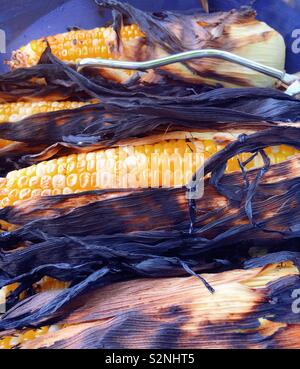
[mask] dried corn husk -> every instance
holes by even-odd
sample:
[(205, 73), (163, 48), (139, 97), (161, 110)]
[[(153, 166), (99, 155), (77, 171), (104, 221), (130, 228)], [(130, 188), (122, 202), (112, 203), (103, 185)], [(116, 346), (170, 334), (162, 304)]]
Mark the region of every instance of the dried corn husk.
[[(9, 347), (17, 343), (19, 348), (48, 348), (52, 349), (65, 348), (104, 348), (108, 349), (125, 348), (187, 349), (198, 348), (299, 348), (299, 314), (294, 314), (291, 308), (295, 302), (291, 296), (295, 288), (299, 287), (298, 253), (277, 253), (264, 258), (253, 259), (250, 269), (203, 275), (215, 289), (213, 296), (199, 282), (196, 277), (178, 278), (142, 279), (119, 283), (99, 289), (86, 294), (63, 310), (68, 311), (67, 317), (59, 319), (56, 325), (46, 329), (23, 331), (12, 330), (1, 333), (7, 337), (1, 340)], [(21, 315), (26, 316), (33, 314), (43, 305), (50, 304), (57, 294), (48, 292), (36, 296), (8, 314), (7, 318), (16, 319)], [(39, 333), (44, 330), (44, 334)]]
[[(238, 267), (241, 261), (250, 257), (252, 246), (261, 247), (270, 252), (273, 248), (287, 250), (296, 247), (299, 228), (299, 155), (279, 164), (270, 166), (263, 150), (265, 146), (283, 143), (299, 147), (299, 129), (292, 127), (277, 127), (267, 131), (263, 131), (233, 142), (206, 162), (204, 173), (212, 175), (204, 184), (204, 197), (191, 202), (186, 196), (186, 188), (172, 189), (112, 190), (56, 196), (30, 200), (22, 204), (0, 210), (0, 219), (15, 226), (13, 230), (0, 235), (1, 248), (10, 252), (2, 255), (2, 268), (0, 276), (0, 287), (14, 283), (21, 283), (18, 291), (11, 294), (8, 302), (11, 307), (17, 302), (21, 293), (45, 275), (64, 281), (72, 282), (72, 287), (63, 291), (48, 305), (44, 305), (38, 315), (43, 320), (55, 315), (63, 306), (92, 287), (110, 284), (116, 281), (145, 276), (149, 278), (184, 275), (194, 270), (199, 272), (207, 270), (213, 271)], [(258, 152), (263, 156), (264, 167), (247, 173), (244, 167), (240, 173), (224, 175), (224, 164), (232, 157), (245, 151)], [(36, 324), (36, 315), (29, 315), (26, 320), (12, 323), (5, 318), (0, 323), (0, 328), (14, 328), (23, 324)], [(19, 245), (26, 245), (26, 248), (15, 248)]]

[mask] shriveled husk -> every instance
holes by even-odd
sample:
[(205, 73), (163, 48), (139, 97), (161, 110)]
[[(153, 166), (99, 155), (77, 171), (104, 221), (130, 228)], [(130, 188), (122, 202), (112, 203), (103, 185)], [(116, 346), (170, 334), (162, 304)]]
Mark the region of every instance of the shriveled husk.
[[(299, 348), (299, 314), (292, 312), (292, 307), (297, 308), (293, 297), (293, 290), (299, 286), (299, 253), (278, 253), (255, 259), (245, 265), (245, 270), (240, 269), (214, 274), (203, 275), (208, 282), (214, 286), (215, 291), (212, 295), (195, 277), (141, 279), (118, 283), (103, 288), (99, 288), (76, 299), (62, 310), (62, 318), (48, 328), (43, 325), (40, 329), (10, 330), (2, 332), (0, 343), (7, 346), (28, 349), (46, 348), (50, 349), (73, 348), (104, 348), (109, 349), (130, 348), (167, 349), (226, 348)], [(56, 298), (57, 294), (49, 291), (35, 296), (9, 313), (7, 319), (15, 320), (19, 317), (26, 317), (36, 313), (42, 305), (48, 305)]]
[[(178, 287), (187, 282), (192, 291), (170, 300), (170, 309), (183, 303), (182, 297), (195, 296), (194, 279), (176, 278), (188, 274), (220, 271), (243, 267), (246, 259), (255, 268), (257, 260), (251, 261), (253, 254), (286, 250), (279, 254), (270, 253), (261, 261), (262, 265), (291, 260), (297, 265), (299, 256), (294, 254), (299, 238), (299, 155), (272, 167), (263, 148), (284, 144), (300, 150), (299, 101), (273, 89), (249, 88), (231, 89), (198, 87), (199, 82), (211, 82), (211, 74), (196, 74), (189, 68), (175, 65), (156, 86), (141, 86), (139, 78), (121, 86), (85, 71), (80, 73), (61, 62), (47, 48), (39, 65), (31, 68), (18, 70), (0, 78), (0, 101), (29, 101), (41, 98), (62, 100), (74, 95), (81, 99), (97, 98), (100, 104), (77, 109), (68, 113), (53, 113), (31, 118), (17, 123), (0, 125), (0, 137), (17, 140), (18, 145), (0, 153), (6, 165), (12, 162), (16, 167), (66, 153), (140, 142), (159, 141), (167, 134), (216, 135), (225, 134), (230, 144), (205, 163), (204, 197), (193, 202), (187, 199), (188, 189), (135, 189), (98, 191), (28, 200), (22, 204), (0, 209), (0, 219), (13, 227), (0, 235), (1, 259), (0, 287), (19, 283), (19, 287), (10, 293), (7, 302), (8, 311), (0, 321), (0, 328), (6, 336), (23, 327), (38, 327), (55, 322), (63, 326), (63, 330), (27, 345), (62, 347), (90, 347), (92, 338), (117, 324), (132, 327), (131, 311), (126, 315), (105, 326), (100, 322), (89, 337), (90, 323), (77, 322), (78, 332), (71, 321), (64, 320), (63, 315), (76, 313), (77, 301), (93, 301), (104, 286), (104, 296), (123, 296), (119, 288), (138, 286), (137, 293), (153, 284), (153, 294), (158, 294), (157, 284), (166, 283), (166, 296), (172, 296), (171, 283)], [(227, 285), (227, 280), (236, 279), (241, 303), (252, 302), (237, 318), (233, 337), (222, 319), (211, 325), (202, 322), (205, 332), (216, 326), (232, 344), (241, 347), (240, 334), (246, 334), (248, 346), (289, 347), (297, 345), (298, 329), (290, 321), (298, 318), (289, 315), (290, 299), (280, 300), (279, 305), (266, 304), (266, 299), (284, 291), (284, 298), (298, 285), (298, 269), (288, 263), (288, 268), (276, 269), (285, 279), (266, 286), (273, 277), (272, 267), (258, 271), (259, 287), (255, 276), (244, 271), (234, 271), (216, 276), (205, 276), (207, 289), (218, 291), (218, 283), (223, 277), (227, 299), (216, 297), (217, 303), (228, 300), (228, 306), (221, 313), (228, 321), (235, 291)], [(151, 57), (182, 50), (183, 45), (171, 31), (163, 33), (156, 31), (174, 25), (175, 19), (181, 27), (187, 19), (171, 14), (159, 22), (151, 15), (141, 14), (119, 2), (103, 1), (104, 5), (125, 13), (140, 25), (156, 46)], [(240, 173), (224, 175), (226, 161), (244, 152), (262, 156), (264, 167), (247, 173), (242, 163)], [(46, 276), (71, 284), (67, 289), (30, 296), (37, 292), (31, 287)], [(265, 29), (272, 40), (281, 39), (278, 35), (252, 19), (253, 12), (228, 12), (229, 19), (241, 21), (241, 25), (230, 27), (231, 31), (249, 22), (260, 32)], [(205, 342), (203, 336), (194, 341), (195, 347), (226, 346), (225, 339), (218, 337)], [(166, 335), (161, 339), (146, 342), (144, 347), (153, 347), (159, 343), (177, 347), (173, 336)], [(253, 77), (243, 75), (234, 81), (230, 72), (230, 80), (221, 80), (227, 84), (238, 82), (248, 86)], [(211, 310), (211, 303), (206, 299), (199, 302), (207, 312)], [(221, 65), (214, 65), (214, 78), (219, 79)], [(162, 328), (155, 320), (149, 320), (153, 330)], [(192, 340), (177, 341), (181, 347), (188, 347)], [(239, 286), (240, 277), (247, 280), (246, 290)], [(243, 321), (259, 339), (253, 341)], [(199, 68), (203, 62), (190, 62), (188, 67)], [(149, 316), (160, 316), (154, 304)], [(71, 337), (77, 332), (83, 338), (75, 342)], [(100, 341), (115, 348), (115, 341)], [(267, 331), (268, 343), (259, 336)], [(271, 315), (278, 323), (265, 322)], [(272, 58), (275, 62), (281, 63), (281, 51), (278, 59)], [(167, 85), (175, 77), (181, 80)], [(266, 270), (272, 277), (264, 279)], [(210, 21), (221, 20), (212, 15)], [(293, 340), (287, 341), (287, 335), (293, 336)], [(191, 74), (193, 85), (188, 86)], [(168, 37), (175, 41), (167, 44)], [(146, 276), (148, 280), (136, 281)], [(121, 280), (123, 284), (113, 285)]]
[[(41, 93), (45, 99), (53, 99), (52, 91), (61, 92), (62, 96), (56, 95), (56, 99), (65, 99), (64, 85), (68, 87), (69, 99), (73, 99), (79, 96), (86, 100), (92, 97), (97, 99), (99, 103), (72, 110), (41, 114), (13, 123), (1, 123), (0, 128), (0, 138), (17, 142), (0, 150), (1, 167), (4, 172), (22, 166), (48, 159), (54, 156), (67, 154), (76, 151), (87, 151), (121, 145), (133, 145), (158, 142), (165, 139), (184, 138), (214, 139), (229, 142), (235, 139), (241, 134), (248, 134), (268, 128), (283, 125), (297, 125), (300, 120), (299, 101), (279, 91), (272, 89), (249, 88), (229, 89), (220, 88), (208, 89), (202, 87), (192, 91), (187, 85), (180, 83), (175, 85), (161, 86), (156, 89), (152, 86), (137, 87), (132, 89), (125, 86), (120, 89), (113, 83), (103, 84), (103, 81), (77, 72), (54, 57), (47, 49), (44, 56), (48, 64), (43, 64), (28, 70), (18, 70), (0, 78), (0, 89), (5, 95), (10, 91), (19, 99), (33, 99)], [(30, 89), (24, 91), (23, 84), (27, 85), (34, 74), (48, 81), (46, 85), (32, 84)], [(8, 96), (3, 96), (4, 101), (11, 101)]]
[[(274, 250), (292, 250), (296, 247), (299, 233), (299, 156), (295, 156), (283, 163), (271, 166), (263, 149), (269, 145), (286, 144), (299, 148), (299, 129), (292, 127), (277, 127), (253, 134), (233, 142), (206, 162), (203, 174), (210, 174), (204, 185), (204, 197), (193, 201), (187, 198), (187, 189), (136, 189), (96, 191), (80, 194), (55, 196), (29, 200), (22, 205), (4, 208), (0, 212), (1, 220), (15, 225), (16, 229), (0, 235), (1, 248), (6, 252), (1, 254), (2, 266), (0, 286), (20, 283), (19, 291), (11, 292), (7, 306), (12, 306), (18, 301), (20, 294), (43, 277), (48, 276), (71, 283), (70, 287), (62, 291), (52, 303), (42, 307), (37, 316), (33, 314), (20, 321), (11, 321), (5, 317), (0, 322), (0, 329), (16, 328), (25, 325), (37, 324), (37, 319), (46, 319), (57, 315), (62, 307), (91, 288), (111, 284), (117, 281), (147, 276), (151, 278), (184, 275), (188, 273), (219, 270), (239, 267), (242, 261), (251, 257), (251, 248), (258, 247), (270, 252)], [(232, 157), (247, 150), (262, 156), (265, 164), (262, 168), (247, 172), (241, 163), (241, 173), (224, 175), (225, 164)]]

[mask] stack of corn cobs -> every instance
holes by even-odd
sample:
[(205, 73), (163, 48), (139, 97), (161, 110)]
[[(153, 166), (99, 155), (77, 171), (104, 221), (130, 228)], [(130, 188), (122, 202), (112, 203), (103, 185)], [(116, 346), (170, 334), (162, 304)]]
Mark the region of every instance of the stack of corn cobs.
[(282, 37), (273, 29), (256, 19), (251, 8), (221, 13), (146, 13), (116, 0), (99, 1), (99, 7), (113, 10), (113, 25), (92, 30), (77, 30), (31, 42), (14, 53), (10, 62), (11, 72), (0, 76), (0, 165), (2, 177), (0, 183), (0, 293), (5, 311), (0, 320), (0, 348), (73, 347), (77, 348), (274, 347), (300, 347), (300, 318), (296, 293), (299, 287), (300, 185), (300, 101), (282, 92), (273, 79), (245, 68), (219, 60), (201, 59), (166, 66), (146, 72), (87, 68), (77, 72), (76, 63), (87, 56), (122, 60), (143, 61), (192, 49), (215, 48), (229, 51), (267, 65), (284, 70), (285, 46)]

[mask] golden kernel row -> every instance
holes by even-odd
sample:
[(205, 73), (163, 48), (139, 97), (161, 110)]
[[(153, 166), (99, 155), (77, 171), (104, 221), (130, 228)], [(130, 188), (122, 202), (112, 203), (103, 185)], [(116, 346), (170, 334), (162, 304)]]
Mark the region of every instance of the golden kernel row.
[[(19, 170), (8, 173), (6, 178), (0, 180), (0, 199), (2, 207), (14, 204), (19, 201), (35, 197), (74, 193), (96, 189), (111, 188), (165, 187), (182, 186), (190, 181), (194, 172), (211, 156), (224, 147), (217, 144), (212, 140), (196, 140), (192, 143), (182, 139), (165, 141), (152, 145), (128, 146), (106, 149), (88, 153), (74, 154), (47, 161)], [(284, 161), (298, 151), (282, 146), (266, 149), (272, 164)], [(263, 160), (258, 154), (245, 168), (249, 169), (263, 166)], [(227, 172), (241, 170), (236, 157), (229, 160), (227, 167)], [(240, 160), (245, 162), (252, 154), (240, 154)]]
[[(32, 41), (27, 45), (22, 47), (19, 51), (26, 53), (29, 65), (36, 64), (46, 48), (48, 42), (54, 55), (66, 62), (75, 62), (82, 58), (89, 57), (111, 58), (113, 56), (108, 45), (114, 38), (115, 34), (112, 27), (102, 27), (89, 30), (76, 30)], [(131, 39), (143, 37), (145, 36), (136, 25), (123, 26), (120, 33), (123, 42), (130, 41)]]
[(56, 102), (48, 101), (40, 101), (36, 102), (20, 102), (12, 103), (0, 104), (0, 122), (14, 122), (18, 121), (35, 114), (44, 113), (62, 110), (75, 109), (88, 104), (87, 102), (65, 101)]

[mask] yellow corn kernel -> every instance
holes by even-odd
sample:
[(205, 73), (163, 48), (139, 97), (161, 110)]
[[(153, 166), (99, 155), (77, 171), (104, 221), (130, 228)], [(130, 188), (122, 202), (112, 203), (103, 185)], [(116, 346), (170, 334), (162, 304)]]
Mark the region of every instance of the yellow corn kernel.
[[(86, 102), (62, 101), (63, 102), (43, 101), (38, 101), (36, 102), (24, 102), (10, 103), (0, 104), (0, 124), (4, 122), (8, 122), (13, 123), (29, 117), (36, 114), (51, 112), (63, 110), (75, 109), (83, 106), (89, 104)], [(0, 139), (0, 148), (8, 145), (12, 143), (12, 141)]]
[[(225, 146), (215, 144), (214, 140), (206, 140), (202, 141), (198, 139), (192, 142), (182, 139), (168, 140), (151, 145), (127, 146), (99, 150), (95, 152), (75, 154), (39, 163), (28, 168), (10, 172), (5, 179), (0, 179), (0, 199), (2, 207), (33, 197), (75, 193), (98, 189), (110, 188), (167, 187), (182, 186), (190, 181), (197, 168), (201, 166), (206, 159)], [(283, 161), (298, 151), (283, 147), (277, 148), (269, 148), (268, 153), (273, 164)], [(236, 157), (229, 160), (227, 166), (227, 172), (240, 171), (240, 166)], [(251, 162), (246, 165), (247, 169), (257, 168), (263, 165), (262, 158), (258, 154)], [(252, 154), (241, 154), (239, 159), (243, 162)]]
[(61, 101), (62, 102), (48, 101), (37, 101), (35, 102), (21, 102), (0, 104), (0, 123), (5, 122), (14, 122), (19, 121), (35, 114), (66, 110), (78, 108), (88, 104), (87, 102)]
[[(36, 65), (48, 44), (49, 44), (54, 55), (63, 61), (68, 62), (77, 62), (80, 58), (93, 57), (110, 58), (114, 57), (113, 52), (110, 47), (116, 35), (112, 27), (103, 27), (90, 30), (76, 30), (31, 41), (30, 43), (22, 47), (17, 51), (13, 53), (13, 59), (9, 64), (14, 68)], [(133, 39), (137, 39), (145, 36), (136, 25), (122, 26), (121, 33), (122, 42), (125, 43)]]

